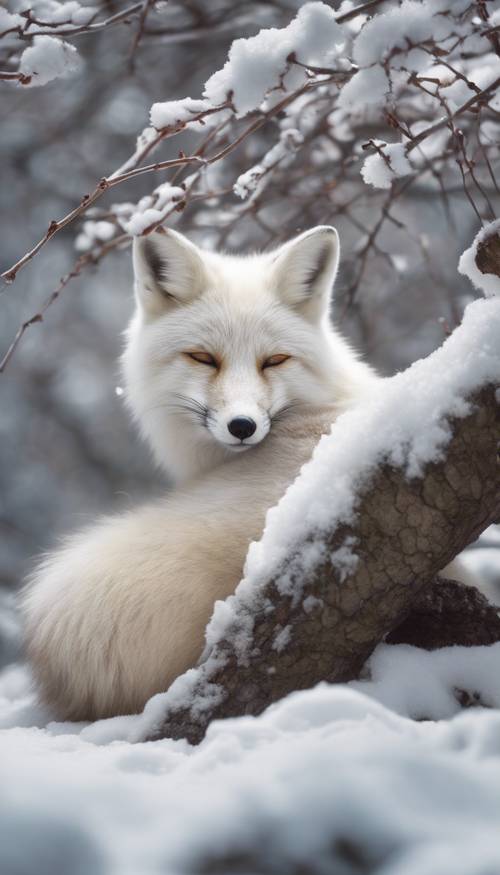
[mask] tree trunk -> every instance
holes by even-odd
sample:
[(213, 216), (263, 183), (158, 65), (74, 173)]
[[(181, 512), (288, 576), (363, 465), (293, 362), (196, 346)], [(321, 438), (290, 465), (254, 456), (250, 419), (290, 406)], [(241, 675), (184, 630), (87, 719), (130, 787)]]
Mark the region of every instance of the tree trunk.
[[(253, 614), (253, 648), (244, 662), (238, 657), (232, 635), (216, 644), (197, 671), (189, 705), (173, 703), (152, 737), (187, 738), (192, 744), (200, 741), (212, 719), (249, 714), (256, 715), (291, 691), (307, 688), (322, 680), (344, 682), (357, 678), (362, 666), (377, 644), (406, 618), (423, 588), (430, 585), (438, 572), (500, 515), (500, 498), (497, 475), (498, 420), (494, 386), (487, 386), (470, 400), (473, 406), (470, 415), (453, 421), (453, 435), (440, 462), (429, 464), (421, 478), (408, 480), (403, 469), (382, 465), (361, 489), (355, 523), (336, 527), (325, 540), (327, 557), (350, 537), (356, 538), (359, 563), (343, 581), (329, 560), (320, 561), (308, 577), (299, 605), (279, 591), (273, 578), (259, 592), (259, 607)], [(294, 557), (290, 556), (281, 570), (293, 572)], [(277, 647), (277, 633), (284, 629), (284, 647)]]
[(417, 596), (406, 619), (388, 634), (385, 641), (390, 644), (408, 644), (426, 650), (432, 650), (452, 646), (484, 646), (500, 641), (500, 612), (498, 607), (489, 603), (485, 596), (475, 588), (453, 580), (438, 577), (428, 586), (424, 587)]

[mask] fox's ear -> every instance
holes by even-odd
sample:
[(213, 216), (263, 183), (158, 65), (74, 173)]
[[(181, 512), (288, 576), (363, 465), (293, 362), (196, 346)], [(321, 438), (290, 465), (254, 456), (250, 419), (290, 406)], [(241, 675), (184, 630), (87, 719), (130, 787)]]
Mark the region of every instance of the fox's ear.
[(273, 285), (282, 301), (299, 312), (310, 321), (318, 321), (328, 311), (331, 292), (338, 266), (340, 249), (338, 234), (335, 228), (328, 226), (319, 226), (302, 234), (293, 240), (283, 245), (273, 256)]
[(164, 229), (143, 237), (135, 237), (133, 245), (133, 258), (136, 294), (139, 303), (148, 314), (153, 317), (161, 315), (172, 306), (188, 303), (201, 294), (206, 283), (205, 267), (200, 250), (186, 238), (176, 231)]

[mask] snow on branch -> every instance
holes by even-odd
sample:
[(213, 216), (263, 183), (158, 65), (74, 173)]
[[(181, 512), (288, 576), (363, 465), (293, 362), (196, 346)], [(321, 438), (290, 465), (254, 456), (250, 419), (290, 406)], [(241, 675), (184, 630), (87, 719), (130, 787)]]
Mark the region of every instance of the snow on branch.
[(463, 253), (460, 259), (458, 267), (459, 272), (468, 277), (477, 289), (482, 290), (487, 297), (500, 296), (500, 219), (483, 227), (476, 236), (470, 248)]
[(69, 43), (50, 36), (39, 35), (34, 37), (32, 45), (23, 52), (19, 65), (19, 72), (23, 78), (22, 84), (33, 86), (43, 86), (54, 79), (67, 77), (77, 72), (81, 66), (81, 61), (76, 49)]

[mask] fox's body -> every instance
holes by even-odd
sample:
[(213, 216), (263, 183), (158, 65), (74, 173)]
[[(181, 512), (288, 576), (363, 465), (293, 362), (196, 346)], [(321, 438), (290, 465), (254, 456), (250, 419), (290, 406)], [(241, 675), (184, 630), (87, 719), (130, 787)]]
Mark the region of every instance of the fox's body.
[(328, 428), (334, 411), (323, 410), (321, 414), (278, 423), (266, 441), (249, 453), (236, 458), (162, 501), (105, 521), (71, 539), (38, 573), (38, 582), (27, 598), (29, 647), (37, 678), (48, 702), (66, 719), (90, 719), (141, 710), (150, 695), (166, 689), (176, 676), (195, 664), (203, 649), (205, 630), (216, 600), (227, 597), (240, 579), (248, 544), (262, 532), (267, 507), (274, 506), (310, 455), (322, 432)]
[(89, 719), (139, 710), (151, 695), (167, 688), (177, 675), (196, 663), (203, 649), (204, 631), (216, 600), (230, 595), (241, 577), (248, 544), (261, 535), (267, 509), (276, 504), (337, 415), (367, 396), (376, 378), (331, 328), (328, 317), (329, 296), (338, 261), (338, 242), (335, 230), (319, 227), (271, 254), (240, 258), (203, 253), (177, 234), (155, 235), (135, 245), (137, 311), (131, 324), (124, 361), (128, 400), (159, 461), (178, 485), (164, 500), (108, 520), (73, 537), (38, 569), (24, 597), (27, 648), (43, 695), (62, 718)]

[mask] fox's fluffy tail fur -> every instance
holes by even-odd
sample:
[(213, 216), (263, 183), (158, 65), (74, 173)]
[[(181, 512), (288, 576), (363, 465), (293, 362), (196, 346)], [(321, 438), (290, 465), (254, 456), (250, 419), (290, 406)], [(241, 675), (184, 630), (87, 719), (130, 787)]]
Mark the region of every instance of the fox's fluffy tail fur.
[(294, 417), (278, 423), (266, 442), (247, 455), (239, 457), (167, 499), (114, 518), (109, 518), (68, 540), (65, 545), (38, 568), (23, 597), (27, 648), (43, 698), (61, 719), (88, 720), (141, 710), (150, 695), (165, 690), (175, 678), (197, 662), (204, 645), (204, 632), (216, 600), (229, 596), (240, 579), (249, 542), (261, 534), (267, 509), (275, 504), (311, 453), (322, 432), (327, 429), (335, 415), (329, 410), (320, 416)]

